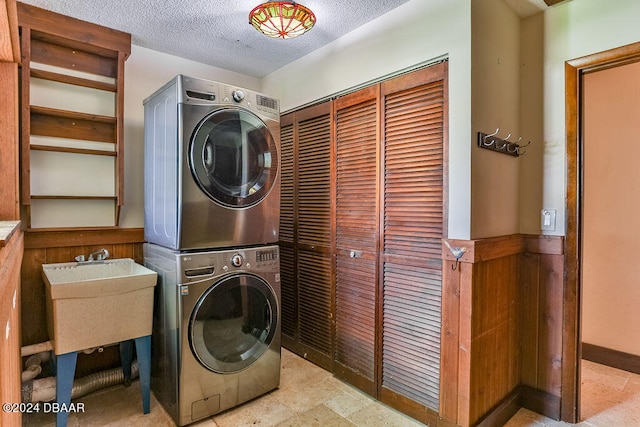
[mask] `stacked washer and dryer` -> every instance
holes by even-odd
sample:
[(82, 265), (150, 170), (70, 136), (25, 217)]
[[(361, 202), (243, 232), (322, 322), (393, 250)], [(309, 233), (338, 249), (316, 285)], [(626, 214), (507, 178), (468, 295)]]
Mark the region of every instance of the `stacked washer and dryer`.
[(158, 273), (155, 300), (152, 345), (152, 390), (178, 425), (182, 426), (233, 407), (277, 388), (280, 380), (280, 288), (278, 234), (280, 204), (279, 173), (279, 110), (277, 100), (255, 92), (220, 83), (178, 75), (144, 101), (145, 119), (145, 231), (144, 264)]

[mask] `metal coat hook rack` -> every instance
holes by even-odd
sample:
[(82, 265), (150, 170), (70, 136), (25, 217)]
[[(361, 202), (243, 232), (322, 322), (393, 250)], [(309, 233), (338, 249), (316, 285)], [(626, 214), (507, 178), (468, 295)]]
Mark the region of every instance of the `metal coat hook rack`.
[(521, 137), (515, 142), (509, 141), (512, 135), (511, 133), (504, 138), (497, 137), (500, 130), (498, 127), (494, 133), (488, 134), (482, 132), (478, 132), (478, 140), (477, 142), (479, 147), (510, 155), (516, 157), (526, 154), (525, 148), (531, 144), (530, 140), (524, 145), (520, 145)]

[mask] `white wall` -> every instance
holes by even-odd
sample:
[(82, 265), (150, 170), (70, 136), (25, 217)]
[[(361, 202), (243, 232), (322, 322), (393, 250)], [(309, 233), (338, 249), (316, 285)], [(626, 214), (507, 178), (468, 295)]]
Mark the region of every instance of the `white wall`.
[(156, 90), (173, 78), (177, 73), (232, 84), (257, 91), (260, 87), (259, 79), (219, 68), (206, 65), (133, 45), (131, 55), (125, 63), (125, 96), (124, 123), (125, 145), (125, 202), (121, 215), (121, 226), (128, 228), (144, 227), (143, 167), (144, 117), (143, 101)]
[(471, 239), (514, 234), (519, 232), (519, 217), (520, 203), (519, 172), (523, 157), (515, 157), (478, 147), (476, 143), (477, 132), (492, 134), (499, 128), (498, 137), (505, 138), (511, 133), (510, 141), (516, 141), (521, 134), (520, 124), (520, 18), (503, 1), (487, 0), (472, 0), (472, 139), (470, 143), (472, 159), (471, 190)]
[(556, 231), (543, 234), (565, 235), (566, 160), (565, 99), (564, 65), (565, 61), (596, 53), (640, 41), (640, 26), (637, 21), (640, 16), (640, 0), (614, 0), (610, 1), (592, 0), (573, 0), (551, 8), (544, 14), (544, 108), (543, 207), (558, 210)]
[(270, 74), (263, 79), (261, 91), (280, 99), (283, 112), (404, 69), (439, 58), (449, 58), (449, 238), (466, 239), (470, 238), (471, 147), (471, 2), (467, 0), (412, 0), (333, 42)]
[(544, 64), (543, 60), (544, 48), (543, 28), (544, 24), (544, 14), (540, 13), (523, 19), (520, 26), (520, 61), (521, 65), (520, 80), (520, 132), (523, 137), (522, 145), (529, 144), (525, 150), (526, 154), (519, 158), (520, 172), (520, 233), (529, 234), (540, 234), (540, 214), (543, 204), (543, 179), (544, 127), (543, 116)]

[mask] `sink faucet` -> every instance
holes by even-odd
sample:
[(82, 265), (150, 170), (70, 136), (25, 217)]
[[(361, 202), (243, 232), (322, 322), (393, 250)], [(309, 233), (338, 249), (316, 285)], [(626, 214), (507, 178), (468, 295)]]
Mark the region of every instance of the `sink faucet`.
[[(110, 254), (107, 249), (103, 248), (99, 250), (94, 252), (92, 252), (86, 260), (84, 255), (79, 255), (75, 257), (75, 261), (76, 260), (80, 266), (81, 265), (92, 263), (101, 263), (108, 258)], [(98, 256), (95, 259), (94, 256)]]
[[(109, 257), (109, 253), (107, 249), (102, 248), (100, 250), (90, 253), (88, 261), (101, 261), (106, 259)], [(94, 255), (97, 255), (97, 258), (94, 258)]]

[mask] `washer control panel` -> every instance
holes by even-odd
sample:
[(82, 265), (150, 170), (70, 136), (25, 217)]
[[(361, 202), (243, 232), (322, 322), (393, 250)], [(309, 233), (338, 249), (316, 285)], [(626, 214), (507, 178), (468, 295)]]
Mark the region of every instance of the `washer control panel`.
[(183, 253), (178, 255), (179, 263), (179, 267), (182, 272), (182, 282), (189, 283), (195, 282), (219, 275), (240, 271), (269, 272), (279, 272), (279, 248), (276, 246), (265, 246), (257, 248), (216, 251), (211, 251), (195, 253)]

